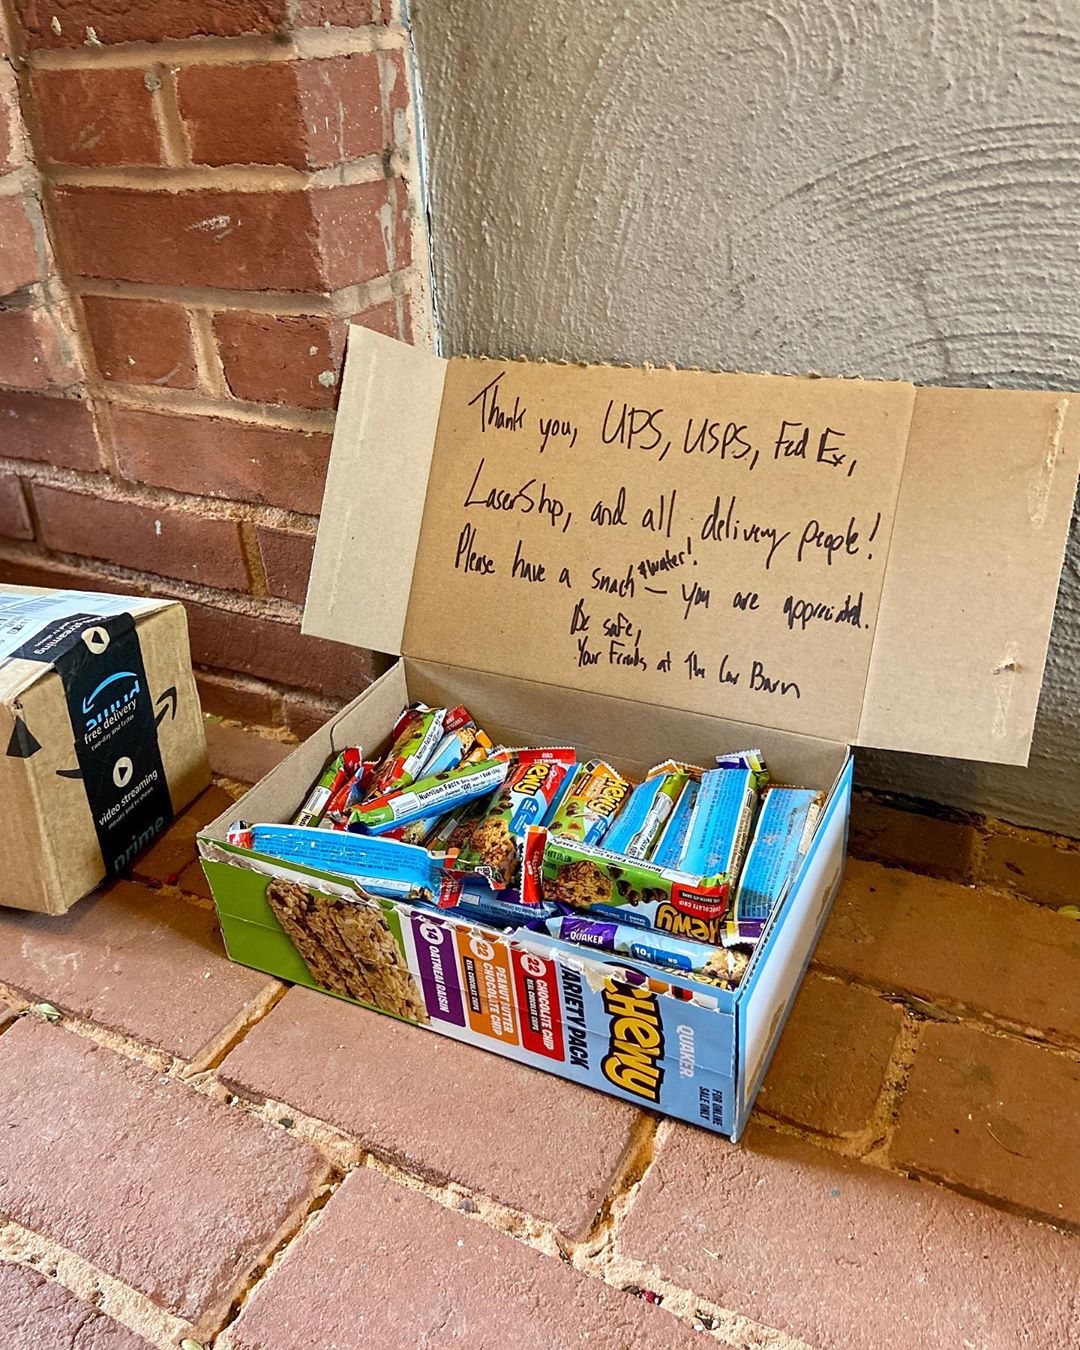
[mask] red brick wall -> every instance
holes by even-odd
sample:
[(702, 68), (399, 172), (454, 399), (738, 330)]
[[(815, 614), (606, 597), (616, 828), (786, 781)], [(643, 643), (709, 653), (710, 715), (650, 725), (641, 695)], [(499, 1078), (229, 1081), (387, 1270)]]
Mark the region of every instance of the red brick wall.
[(11, 0), (0, 60), (0, 575), (11, 580), (174, 594), (188, 602), (194, 653), (207, 709), (306, 733), (333, 703), (356, 692), (377, 668), (371, 655), (301, 637), (298, 631), (333, 420), (348, 320), (412, 341), (431, 340), (429, 287), (410, 95), (408, 36), (395, 0), (139, 0)]

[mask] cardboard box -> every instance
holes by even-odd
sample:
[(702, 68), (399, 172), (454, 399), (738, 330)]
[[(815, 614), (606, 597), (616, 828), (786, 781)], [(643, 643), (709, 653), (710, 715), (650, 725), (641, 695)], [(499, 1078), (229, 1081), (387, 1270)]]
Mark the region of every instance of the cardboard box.
[(47, 590), (0, 584), (0, 796), (7, 817), (0, 841), (0, 904), (54, 914), (63, 913), (106, 877), (121, 872), (209, 782), (204, 726), (190, 663), (185, 610), (178, 602), (84, 592)]
[[(854, 743), (1023, 764), (1030, 742), (1080, 453), (1076, 401), (1060, 394), (926, 389), (892, 383), (441, 359), (357, 328), (353, 330), (305, 617), (305, 632), (403, 655), (400, 661), (201, 835), (200, 846), (231, 957), (283, 978), (344, 995), (536, 1066), (738, 1138), (843, 871)], [(282, 864), (227, 844), (229, 821), (287, 822), (331, 754), (352, 743), (380, 751), (403, 704), (466, 704), (493, 737), (511, 744), (570, 744), (635, 776), (667, 756), (707, 764), (715, 754), (760, 745), (776, 779), (828, 793), (812, 847), (735, 992), (625, 961), (619, 983), (610, 963), (549, 939), (517, 940), (392, 901), (359, 900), (341, 876)]]

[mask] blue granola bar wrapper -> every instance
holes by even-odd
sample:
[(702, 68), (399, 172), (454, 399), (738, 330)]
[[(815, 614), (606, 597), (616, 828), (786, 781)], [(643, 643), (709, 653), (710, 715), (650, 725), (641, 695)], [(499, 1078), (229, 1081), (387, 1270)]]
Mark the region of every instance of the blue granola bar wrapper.
[(445, 893), (439, 908), (467, 921), (502, 928), (536, 927), (537, 923), (557, 914), (558, 906), (554, 903), (527, 904), (522, 902), (520, 893), (515, 887), (496, 892), (482, 879), (465, 877), (460, 880), (460, 887), (450, 900), (450, 892)]
[(705, 875), (723, 872), (734, 878), (738, 875), (747, 851), (758, 798), (752, 769), (718, 769), (704, 772), (695, 800), (686, 843), (680, 866), (683, 871)]
[(690, 775), (690, 767), (669, 761), (653, 768), (644, 781), (634, 789), (603, 837), (604, 849), (643, 861), (650, 857)]
[(809, 789), (773, 787), (766, 791), (731, 909), (721, 939), (725, 946), (753, 944), (760, 938), (772, 915), (786, 896), (810, 845), (823, 806), (823, 794)]
[(269, 857), (348, 877), (373, 895), (402, 900), (421, 892), (437, 901), (449, 885), (456, 889), (439, 862), (423, 849), (396, 841), (348, 833), (272, 824), (256, 824), (251, 829), (254, 850)]
[(682, 789), (674, 810), (668, 820), (650, 859), (662, 868), (682, 869), (682, 861), (695, 801), (699, 790), (699, 783), (691, 777)]

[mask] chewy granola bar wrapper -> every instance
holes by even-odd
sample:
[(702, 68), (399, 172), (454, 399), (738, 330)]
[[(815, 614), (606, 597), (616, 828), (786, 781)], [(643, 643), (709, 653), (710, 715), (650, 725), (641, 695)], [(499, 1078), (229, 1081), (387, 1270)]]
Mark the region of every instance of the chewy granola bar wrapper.
[(699, 790), (699, 781), (692, 776), (686, 783), (654, 849), (651, 860), (663, 867), (682, 869), (682, 861), (695, 801)]
[(616, 921), (716, 945), (720, 940), (729, 901), (729, 878), (724, 875), (704, 877), (662, 867), (650, 861), (633, 860), (600, 846), (578, 844), (549, 835), (545, 844), (542, 867), (544, 899), (589, 912), (590, 917), (610, 917)]
[(415, 781), (420, 775), (442, 738), (447, 709), (432, 709), (423, 704), (415, 704), (404, 711), (395, 727), (395, 739), (391, 749), (379, 766), (369, 787), (367, 800), (372, 800), (395, 790), (401, 790)]
[(485, 813), (489, 803), (486, 798), (474, 798), (455, 807), (441, 816), (426, 836), (423, 842), (428, 851), (447, 860), (455, 857), (467, 843), (473, 829)]
[(293, 824), (300, 827), (318, 827), (335, 792), (353, 776), (362, 763), (362, 750), (358, 747), (348, 747), (333, 758), (311, 790), (302, 807), (293, 820)]
[(646, 859), (651, 855), (691, 773), (689, 766), (667, 761), (651, 769), (645, 780), (635, 788), (604, 837), (604, 847), (631, 858)]
[(510, 886), (517, 872), (521, 842), (530, 826), (540, 825), (577, 758), (574, 749), (561, 747), (516, 750), (514, 765), (487, 813), (472, 831), (468, 842), (454, 862), (457, 871), (474, 873), (486, 879), (493, 889), (502, 890)]
[(454, 893), (461, 887), (424, 849), (382, 839), (352, 834), (309, 830), (296, 827), (268, 824), (252, 826), (253, 848), (258, 852), (287, 863), (299, 864), (348, 877), (373, 895), (402, 900), (419, 892), (437, 901), (448, 891)]
[(579, 915), (564, 914), (548, 918), (532, 926), (562, 940), (643, 961), (688, 974), (731, 988), (735, 988), (746, 963), (731, 960), (736, 954), (725, 949), (622, 923), (594, 919)]
[(735, 895), (733, 907), (722, 936), (724, 945), (754, 944), (759, 939), (772, 913), (784, 898), (809, 847), (823, 805), (823, 794), (810, 789), (771, 787), (766, 792)]
[(503, 784), (509, 768), (509, 757), (504, 753), (429, 777), (422, 778), (405, 788), (369, 800), (350, 811), (349, 831), (381, 834), (395, 827), (425, 818), (436, 816), (452, 807), (489, 794)]
[(479, 729), (465, 707), (459, 707), (447, 713), (443, 721), (442, 736), (423, 767), (423, 776), (428, 777), (455, 768), (465, 761), (479, 742), (485, 752), (491, 749), (491, 743), (488, 737)]
[(585, 843), (599, 843), (631, 791), (630, 783), (602, 760), (592, 760), (577, 769), (547, 826), (550, 833)]
[(704, 772), (696, 799), (680, 866), (683, 871), (705, 875), (723, 872), (733, 878), (738, 877), (746, 852), (757, 802), (753, 770), (718, 768)]

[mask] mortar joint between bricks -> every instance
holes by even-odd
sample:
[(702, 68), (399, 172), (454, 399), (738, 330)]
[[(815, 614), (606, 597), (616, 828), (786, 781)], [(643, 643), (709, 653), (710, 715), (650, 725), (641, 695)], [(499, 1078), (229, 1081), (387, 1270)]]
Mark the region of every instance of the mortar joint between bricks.
[(204, 395), (161, 387), (145, 390), (137, 386), (109, 385), (106, 401), (109, 407), (138, 409), (147, 412), (177, 413), (194, 417), (208, 417), (305, 433), (328, 434), (334, 430), (334, 412), (291, 408), (285, 405), (261, 404), (228, 399), (211, 399)]
[(361, 312), (384, 302), (394, 294), (405, 292), (411, 284), (415, 267), (411, 266), (330, 292), (298, 292), (247, 290), (239, 291), (220, 288), (175, 286), (107, 279), (75, 278), (76, 295), (110, 298), (125, 298), (179, 303), (191, 310), (201, 309), (211, 313), (220, 310), (242, 310), (286, 317), (333, 314), (341, 317)]
[[(181, 1062), (171, 1055), (106, 1027), (61, 1006), (56, 1009), (60, 1015), (56, 1019), (50, 1014), (48, 1019), (67, 1032), (106, 1048), (163, 1076), (176, 1076)], [(4, 982), (0, 982), (0, 998), (14, 1009), (19, 1016), (39, 1017), (35, 1009), (42, 1006), (39, 1000), (32, 1000), (17, 988)]]
[(206, 65), (241, 65), (330, 59), (341, 56), (360, 55), (382, 50), (404, 50), (409, 38), (403, 25), (373, 25), (350, 27), (310, 27), (285, 30), (278, 34), (228, 37), (206, 36), (139, 41), (90, 46), (33, 49), (18, 59), (35, 70), (143, 68), (160, 61), (179, 68)]
[(930, 1170), (914, 1167), (898, 1169), (900, 1175), (911, 1181), (950, 1193), (957, 1194), (1041, 1227), (1069, 1235), (1080, 1235), (1080, 1223), (1066, 1218), (1052, 1219), (1043, 1211), (1027, 1207), (987, 1191), (948, 1179)]
[(255, 526), (249, 519), (240, 522), (240, 546), (248, 576), (248, 580), (251, 593), (255, 598), (264, 599), (269, 598), (270, 592)]
[(0, 472), (21, 478), (27, 485), (49, 487), (96, 497), (107, 489), (111, 499), (144, 508), (148, 511), (187, 511), (209, 519), (244, 521), (311, 535), (317, 524), (317, 518), (282, 507), (239, 501), (224, 497), (203, 496), (145, 484), (100, 470), (93, 472), (56, 467), (46, 464), (0, 456)]
[(906, 1094), (923, 1034), (924, 1021), (914, 1016), (908, 1009), (904, 1009), (901, 1022), (882, 1076), (882, 1083), (869, 1120), (863, 1130), (852, 1140), (853, 1155), (868, 1163), (892, 1170), (890, 1152), (902, 1100)]
[(212, 310), (201, 306), (189, 306), (186, 311), (195, 359), (199, 391), (214, 399), (232, 400), (233, 396), (228, 384), (213, 329)]
[(658, 1151), (658, 1133), (664, 1123), (661, 1119), (644, 1111), (632, 1126), (624, 1153), (609, 1182), (608, 1188), (590, 1230), (575, 1244), (593, 1259), (597, 1259), (604, 1250), (610, 1248), (614, 1242), (617, 1231)]
[[(387, 177), (381, 152), (314, 171), (291, 168), (285, 165), (236, 164), (219, 166), (186, 163), (155, 166), (142, 165), (97, 167), (47, 163), (42, 174), (52, 188), (107, 189), (175, 194), (187, 192), (244, 194), (313, 192), (377, 182)], [(393, 176), (400, 177), (404, 171), (400, 159), (391, 156)]]
[[(238, 592), (222, 591), (185, 581), (130, 569), (124, 569), (102, 560), (93, 559), (93, 573), (114, 582), (120, 587), (129, 591), (134, 587), (142, 587), (144, 593), (190, 601), (235, 614), (298, 626), (302, 617), (302, 608), (293, 602), (273, 597), (261, 600)], [(44, 554), (35, 545), (11, 542), (0, 546), (0, 563), (7, 562), (13, 565), (39, 565), (44, 561), (58, 563), (72, 570), (86, 571), (89, 560), (80, 556), (54, 552)]]
[(817, 975), (832, 975), (851, 985), (900, 1005), (915, 1018), (922, 1021), (965, 1024), (988, 1033), (1032, 1043), (1050, 1049), (1071, 1059), (1080, 1056), (1080, 1043), (1060, 1033), (1020, 1023), (962, 1002), (944, 999), (939, 995), (937, 1001), (930, 1001), (892, 984), (880, 983), (813, 962), (811, 967)]
[(0, 1260), (38, 1272), (146, 1341), (165, 1350), (173, 1350), (186, 1337), (191, 1337), (195, 1330), (193, 1325), (162, 1307), (147, 1295), (98, 1268), (86, 1259), (52, 1240), (9, 1220), (0, 1225)]
[(718, 1342), (747, 1350), (751, 1347), (767, 1347), (771, 1350), (811, 1350), (803, 1344), (768, 1326), (700, 1296), (692, 1290), (665, 1278), (658, 1268), (627, 1256), (613, 1248), (607, 1249), (597, 1257), (575, 1260), (574, 1265), (581, 1273), (601, 1280), (611, 1287), (640, 1296), (646, 1292), (655, 1296), (655, 1301), (669, 1313)]
[(151, 93), (151, 104), (160, 146), (165, 163), (173, 168), (192, 164), (192, 159), (187, 129), (180, 112), (175, 69), (168, 62), (159, 62), (146, 73), (152, 73), (156, 84)]
[(235, 1291), (228, 1307), (218, 1322), (213, 1334), (214, 1347), (226, 1347), (232, 1343), (228, 1333), (241, 1314), (245, 1306), (261, 1284), (268, 1279), (285, 1258), (289, 1251), (317, 1219), (343, 1181), (346, 1173), (332, 1168), (326, 1180), (316, 1189), (298, 1220), (280, 1239), (266, 1256), (243, 1277)]
[[(246, 1003), (231, 1025), (223, 1028), (219, 1034), (194, 1054), (189, 1062), (178, 1061), (174, 1068), (175, 1076), (186, 1082), (194, 1082), (199, 1076), (214, 1073), (226, 1057), (276, 1006), (286, 994), (288, 986), (275, 980), (262, 993)], [(188, 903), (198, 903), (198, 898), (179, 894)]]

